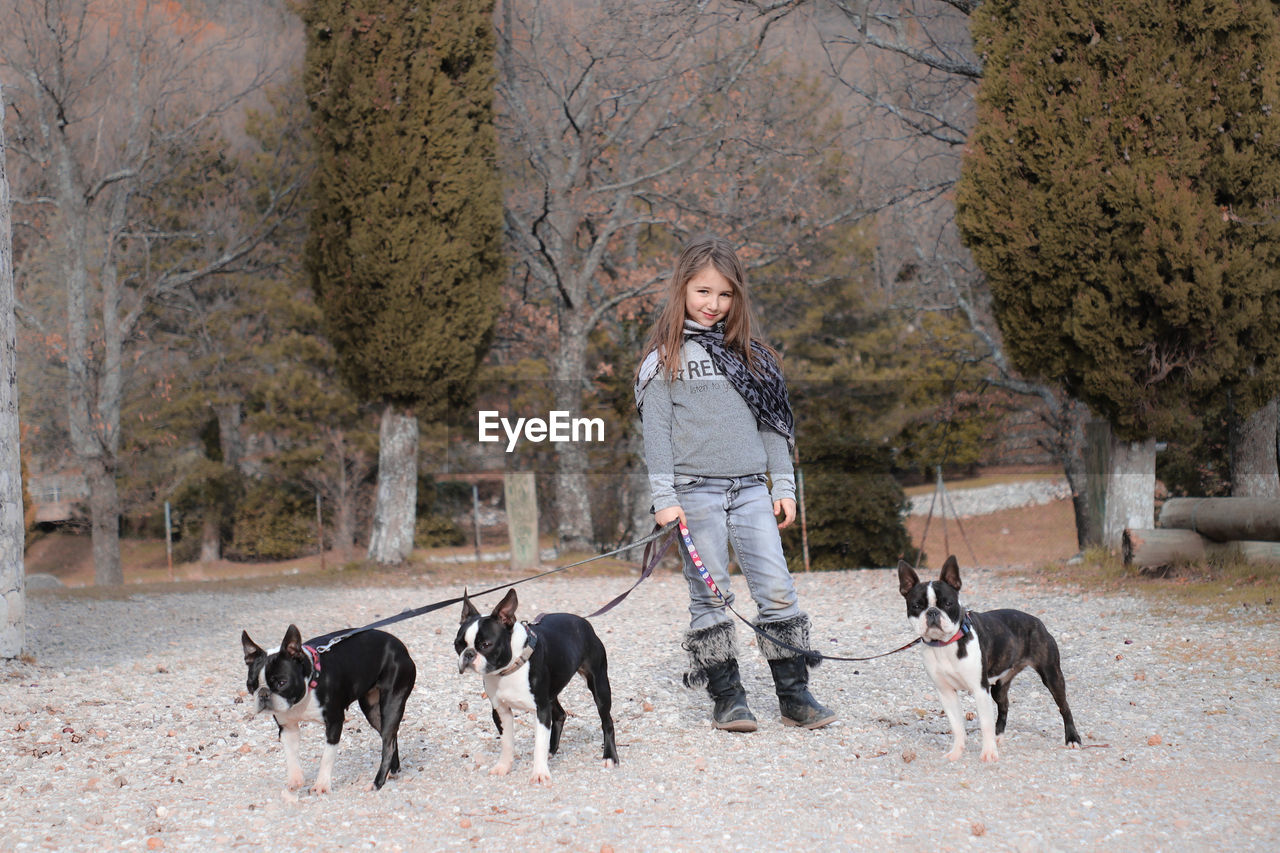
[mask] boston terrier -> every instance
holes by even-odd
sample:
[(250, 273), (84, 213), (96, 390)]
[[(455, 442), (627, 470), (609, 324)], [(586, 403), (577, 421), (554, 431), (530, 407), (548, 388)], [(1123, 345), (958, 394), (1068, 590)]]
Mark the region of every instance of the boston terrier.
[(379, 630), (368, 630), (346, 637), (324, 652), (318, 651), (337, 631), (302, 643), (297, 626), (290, 624), (279, 648), (266, 652), (243, 631), (241, 636), (247, 668), (247, 687), (255, 703), (254, 714), (269, 710), (274, 716), (285, 753), (288, 789), (301, 787), (305, 779), (299, 760), (299, 723), (306, 721), (324, 723), (326, 743), (312, 792), (322, 794), (331, 791), (332, 772), (347, 709), (355, 700), (382, 741), (380, 766), (369, 788), (381, 789), (388, 775), (400, 772), (397, 735), (407, 699), (416, 681), (416, 667), (402, 641)]
[(946, 758), (953, 761), (961, 757), (966, 737), (957, 690), (969, 691), (975, 698), (982, 735), (982, 761), (998, 760), (997, 739), (1005, 730), (1008, 708), (1008, 694), (1010, 682), (1025, 666), (1034, 668), (1054, 698), (1064, 722), (1066, 746), (1074, 748), (1081, 744), (1068, 704), (1058, 647), (1041, 620), (1027, 613), (1009, 608), (978, 613), (964, 610), (959, 603), (961, 581), (956, 557), (948, 556), (938, 581), (920, 581), (915, 571), (902, 560), (898, 566), (900, 593), (905, 598), (909, 623), (922, 641), (924, 664), (939, 693), (953, 733), (953, 745)]
[(535, 749), (530, 783), (550, 785), (549, 756), (557, 751), (566, 715), (557, 698), (576, 672), (583, 676), (595, 702), (602, 723), (604, 767), (618, 764), (605, 648), (587, 620), (579, 616), (565, 613), (545, 614), (532, 623), (516, 622), (517, 595), (512, 588), (488, 617), (481, 614), (464, 594), (461, 622), (454, 644), (460, 674), (470, 669), (482, 674), (485, 692), (491, 702), (493, 718), (501, 737), (501, 756), (489, 773), (502, 776), (509, 772), (514, 761), (513, 710), (536, 711)]

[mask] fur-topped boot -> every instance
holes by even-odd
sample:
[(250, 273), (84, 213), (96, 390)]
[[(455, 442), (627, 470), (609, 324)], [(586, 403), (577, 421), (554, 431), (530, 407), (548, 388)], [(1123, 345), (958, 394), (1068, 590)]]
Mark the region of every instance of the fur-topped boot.
[(736, 636), (733, 623), (725, 622), (707, 628), (687, 632), (682, 646), (690, 654), (690, 670), (684, 677), (685, 686), (705, 685), (713, 701), (713, 723), (717, 729), (734, 732), (753, 732), (757, 730), (757, 721), (748, 707), (745, 692), (741, 683), (736, 650)]
[[(808, 670), (811, 665), (816, 665), (821, 659), (808, 659), (792, 650), (778, 645), (761, 636), (760, 648), (770, 665), (779, 702), (782, 721), (785, 725), (814, 729), (826, 726), (837, 719), (837, 714), (817, 701), (808, 690)], [(809, 617), (803, 613), (789, 619), (764, 623), (756, 622), (757, 626), (779, 641), (797, 649), (809, 650)]]

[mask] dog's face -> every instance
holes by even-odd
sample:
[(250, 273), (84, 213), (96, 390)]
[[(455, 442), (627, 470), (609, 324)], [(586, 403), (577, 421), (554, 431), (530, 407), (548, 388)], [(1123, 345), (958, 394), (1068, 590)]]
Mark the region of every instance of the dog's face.
[(455, 651), (459, 656), (459, 674), (470, 669), (482, 674), (499, 670), (512, 660), (512, 631), (516, 621), (515, 614), (518, 600), (514, 589), (511, 589), (488, 617), (482, 616), (466, 596), (465, 591), (460, 625), (454, 644)]
[(311, 665), (304, 649), (298, 628), (294, 625), (290, 625), (278, 650), (266, 651), (257, 644), (242, 630), (242, 642), (247, 670), (246, 688), (254, 697), (256, 714), (264, 711), (283, 712), (302, 701), (306, 694)]
[(898, 568), (900, 591), (906, 602), (908, 620), (913, 632), (926, 641), (946, 642), (955, 636), (963, 617), (963, 610), (959, 601), (961, 583), (958, 564), (954, 556), (949, 556), (943, 566), (938, 580), (921, 582), (916, 573), (909, 565), (901, 560)]

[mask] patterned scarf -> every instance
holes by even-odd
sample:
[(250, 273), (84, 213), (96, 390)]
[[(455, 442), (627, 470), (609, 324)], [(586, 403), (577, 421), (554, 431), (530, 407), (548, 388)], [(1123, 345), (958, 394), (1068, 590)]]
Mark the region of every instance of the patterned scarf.
[[(750, 342), (756, 362), (756, 371), (751, 369), (739, 353), (724, 343), (724, 322), (720, 321), (711, 330), (686, 324), (686, 339), (696, 342), (706, 350), (716, 368), (724, 375), (742, 397), (759, 423), (785, 437), (791, 450), (795, 448), (794, 419), (784, 378), (774, 357), (760, 344), (754, 340)], [(644, 389), (653, 376), (638, 379), (635, 390), (637, 409), (641, 407)]]

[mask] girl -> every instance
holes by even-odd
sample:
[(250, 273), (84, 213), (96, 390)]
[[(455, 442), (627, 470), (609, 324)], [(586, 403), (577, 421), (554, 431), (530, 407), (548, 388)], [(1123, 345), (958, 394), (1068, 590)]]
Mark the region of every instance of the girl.
[[(641, 417), (655, 521), (661, 526), (678, 518), (687, 526), (705, 566), (731, 606), (728, 550), (730, 542), (758, 610), (757, 625), (779, 640), (799, 649), (809, 649), (809, 617), (800, 610), (783, 554), (778, 530), (793, 523), (796, 507), (790, 448), (794, 446), (793, 419), (775, 351), (755, 338), (743, 267), (727, 240), (707, 235), (689, 242), (679, 255), (661, 314), (650, 332), (636, 377), (636, 398)], [(728, 731), (749, 732), (758, 728), (740, 680), (733, 617), (704, 584), (685, 550), (684, 572), (689, 585), (691, 622), (683, 646), (691, 655), (686, 684), (705, 684), (713, 700), (714, 726)], [(818, 729), (837, 717), (809, 694), (807, 658), (761, 637), (760, 647), (771, 668), (784, 724)]]

